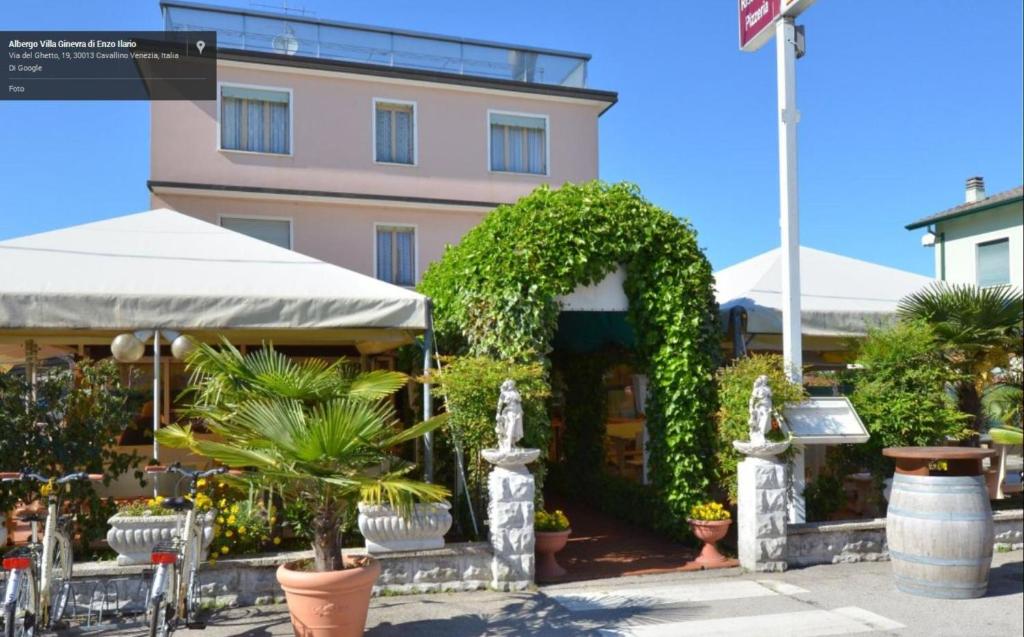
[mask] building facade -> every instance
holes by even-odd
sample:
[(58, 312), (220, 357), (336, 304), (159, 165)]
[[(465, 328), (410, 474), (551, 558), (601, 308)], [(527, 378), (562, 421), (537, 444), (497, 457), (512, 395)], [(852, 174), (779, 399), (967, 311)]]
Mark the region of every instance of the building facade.
[(598, 177), (598, 120), (617, 99), (616, 93), (586, 88), (587, 55), (499, 44), (296, 17), (175, 2), (161, 3), (167, 30), (214, 30), (218, 31), (217, 100), (151, 102), (151, 176), (148, 183), (153, 207), (167, 207), (398, 285), (414, 286), (427, 266), (499, 204), (512, 202), (542, 184), (589, 181)]
[(973, 177), (967, 180), (965, 203), (918, 220), (906, 226), (908, 230), (927, 228), (921, 243), (935, 250), (935, 278), (944, 281), (972, 284), (984, 287), (1010, 285), (1020, 288), (1024, 287), (1024, 186), (988, 196), (981, 177)]

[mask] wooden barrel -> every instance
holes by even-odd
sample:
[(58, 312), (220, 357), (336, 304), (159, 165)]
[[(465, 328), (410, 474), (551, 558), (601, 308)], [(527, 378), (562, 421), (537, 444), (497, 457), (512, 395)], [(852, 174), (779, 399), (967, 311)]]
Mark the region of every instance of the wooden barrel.
[(935, 598), (960, 599), (981, 597), (986, 592), (993, 551), (994, 534), (992, 513), (983, 476), (916, 476), (897, 473), (894, 478), (886, 525), (888, 545), (897, 588), (903, 592)]

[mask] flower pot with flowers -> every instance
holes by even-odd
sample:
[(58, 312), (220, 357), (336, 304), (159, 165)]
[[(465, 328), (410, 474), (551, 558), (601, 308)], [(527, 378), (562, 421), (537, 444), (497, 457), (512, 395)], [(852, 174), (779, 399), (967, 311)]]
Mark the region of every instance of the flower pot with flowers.
[(535, 549), (538, 556), (536, 567), (536, 578), (539, 582), (554, 580), (565, 575), (566, 571), (556, 560), (555, 555), (566, 546), (571, 530), (568, 518), (561, 509), (551, 513), (541, 510), (536, 512), (535, 519)]
[[(171, 542), (175, 535), (178, 523), (178, 516), (174, 511), (163, 507), (163, 496), (147, 499), (140, 499), (124, 502), (118, 506), (117, 513), (108, 519), (108, 530), (106, 536), (109, 547), (118, 553), (117, 561), (118, 565), (150, 564), (152, 549), (157, 545)], [(213, 508), (211, 498), (200, 491), (196, 497), (195, 505), (202, 527), (202, 539), (201, 554), (205, 557), (214, 536), (217, 511)]]
[(443, 416), (403, 429), (397, 419), (391, 396), (408, 381), (405, 375), (387, 371), (361, 372), (343, 360), (332, 363), (317, 359), (293, 360), (268, 346), (242, 354), (224, 338), (218, 348), (199, 343), (186, 359), (191, 373), (192, 416), (202, 418), (217, 440), (196, 438), (189, 426), (169, 426), (157, 434), (161, 444), (190, 450), (229, 467), (245, 470), (243, 478), (224, 476), (230, 480), (240, 480), (254, 488), (271, 488), (288, 502), (301, 503), (309, 515), (313, 558), (281, 565), (276, 575), (286, 595), (295, 633), (308, 637), (342, 637), (363, 635), (372, 588), (380, 572), (380, 563), (368, 556), (342, 556), (342, 530), (356, 512), (357, 502), (388, 503), (403, 515), (410, 515), (416, 501), (437, 502), (449, 495), (445, 488), (407, 478), (411, 466), (392, 455), (391, 450), (424, 435), (443, 423)]
[(719, 502), (709, 502), (695, 505), (691, 508), (688, 522), (693, 533), (704, 545), (699, 556), (689, 564), (696, 567), (705, 568), (718, 568), (735, 565), (735, 561), (727, 558), (718, 551), (715, 544), (725, 537), (732, 522), (730, 513)]

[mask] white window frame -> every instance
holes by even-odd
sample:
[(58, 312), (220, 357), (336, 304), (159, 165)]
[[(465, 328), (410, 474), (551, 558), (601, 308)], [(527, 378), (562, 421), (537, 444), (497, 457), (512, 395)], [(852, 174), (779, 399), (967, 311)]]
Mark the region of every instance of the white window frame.
[(248, 214), (224, 214), (222, 213), (217, 215), (217, 226), (227, 229), (223, 225), (223, 219), (237, 219), (252, 220), (275, 221), (282, 221), (288, 223), (288, 250), (294, 250), (294, 221), (293, 217), (285, 216), (258, 215)]
[[(413, 167), (418, 167), (419, 138), (418, 107), (417, 101), (373, 97), (371, 111), (371, 150), (373, 163), (386, 166)], [(395, 162), (378, 160), (377, 155), (376, 124), (377, 118), (377, 104), (390, 104), (412, 107), (413, 141), (413, 160), (411, 164), (407, 163)]]
[[(277, 157), (293, 157), (295, 148), (294, 125), (295, 106), (293, 89), (287, 87), (259, 85), (223, 81), (219, 81), (217, 85), (216, 106), (216, 133), (215, 146), (217, 150), (223, 153), (233, 153), (247, 155), (253, 155)], [(222, 93), (225, 86), (230, 87), (284, 92), (288, 93), (289, 115), (289, 142), (288, 153), (280, 153), (261, 151), (253, 151), (223, 148), (221, 130), (222, 104)]]
[(387, 281), (384, 282), (409, 289), (414, 289), (419, 280), (420, 272), (419, 264), (420, 256), (420, 236), (418, 224), (403, 222), (374, 222), (372, 236), (373, 255), (372, 253), (374, 279), (384, 281), (379, 278), (377, 246), (378, 229), (382, 227), (389, 228), (412, 229), (414, 237), (413, 245), (414, 247), (414, 256), (413, 261), (414, 271), (413, 284), (409, 286), (401, 285)]
[[(551, 173), (551, 132), (550, 119), (548, 115), (539, 113), (530, 113), (492, 109), (488, 109), (486, 114), (485, 127), (487, 144), (486, 161), (487, 170), (489, 174), (535, 177), (549, 177)], [(543, 119), (545, 123), (545, 172), (541, 173), (509, 171), (505, 170), (493, 170), (491, 163), (491, 121), (492, 115), (507, 115), (538, 118)]]
[[(975, 272), (974, 281), (976, 286), (987, 288), (999, 287), (1012, 284), (1012, 273), (1011, 269), (1012, 261), (1012, 256), (1010, 252), (1010, 237), (1005, 236), (1003, 237), (995, 238), (977, 242), (974, 247), (975, 249), (975, 261), (974, 259)], [(1001, 243), (1007, 243), (1007, 282), (992, 285), (982, 286), (980, 280), (981, 269), (980, 264), (981, 247)]]

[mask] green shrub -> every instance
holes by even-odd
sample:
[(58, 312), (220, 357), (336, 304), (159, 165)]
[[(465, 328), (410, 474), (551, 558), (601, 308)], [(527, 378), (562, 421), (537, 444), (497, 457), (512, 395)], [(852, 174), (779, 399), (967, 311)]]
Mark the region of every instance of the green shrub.
[(559, 313), (558, 296), (571, 293), (577, 286), (597, 283), (621, 265), (626, 271), (624, 290), (629, 300), (628, 320), (636, 334), (636, 367), (648, 374), (650, 393), (646, 413), (649, 436), (649, 474), (657, 497), (656, 516), (660, 529), (674, 532), (692, 504), (703, 497), (711, 479), (714, 441), (713, 416), (717, 408), (714, 378), (721, 338), (711, 267), (697, 241), (696, 233), (688, 222), (644, 200), (635, 185), (594, 183), (566, 184), (555, 191), (544, 185), (512, 205), (499, 206), (427, 270), (419, 289), (433, 299), (438, 341), (444, 352), (491, 356), (503, 360), (547, 363)]
[[(18, 471), (29, 468), (43, 475), (58, 476), (77, 471), (104, 473), (106, 485), (121, 475), (133, 470), (142, 459), (136, 455), (118, 452), (118, 438), (131, 423), (137, 411), (139, 400), (122, 384), (119, 367), (112, 362), (79, 361), (73, 369), (42, 370), (37, 377), (34, 400), (29, 400), (30, 386), (22, 374), (12, 371), (0, 375), (0, 460), (4, 471)], [(91, 514), (79, 516), (78, 527), (80, 542), (74, 549), (80, 554), (88, 550), (88, 544), (106, 534), (106, 514), (113, 506), (99, 498), (90, 482), (79, 481), (70, 484), (66, 501), (86, 508)], [(18, 499), (34, 497), (36, 485), (18, 483), (0, 487), (0, 504), (9, 507)], [(136, 470), (134, 475), (141, 479), (142, 473)]]
[[(449, 415), (443, 430), (452, 441), (461, 445), (467, 474), (467, 482), (478, 521), (486, 517), (486, 482), (491, 466), (482, 459), (480, 450), (496, 447), (495, 418), (500, 386), (505, 379), (513, 379), (521, 396), (524, 414), (521, 446), (541, 449), (544, 454), (548, 448), (551, 427), (546, 401), (550, 393), (546, 372), (540, 363), (518, 363), (493, 359), (486, 357), (441, 357), (439, 369), (432, 370), (431, 380), (436, 383), (437, 394), (444, 399)], [(539, 503), (544, 481), (544, 462), (539, 462), (531, 466), (535, 476)]]
[(862, 368), (850, 374), (855, 388), (849, 398), (871, 434), (870, 440), (850, 451), (859, 452), (860, 462), (880, 479), (891, 475), (891, 463), (881, 457), (881, 450), (886, 447), (942, 445), (948, 437), (959, 438), (970, 433), (965, 426), (970, 417), (957, 410), (955, 399), (947, 389), (959, 381), (959, 374), (947, 365), (942, 353), (936, 346), (932, 329), (923, 322), (904, 321), (885, 328), (872, 330), (859, 347), (857, 361)]
[(826, 469), (805, 486), (804, 493), (807, 521), (823, 521), (828, 519), (831, 514), (841, 509), (847, 503), (847, 497), (843, 487), (843, 481), (841, 477), (837, 477), (831, 470)]
[(743, 456), (734, 449), (732, 442), (736, 440), (744, 441), (749, 439), (749, 400), (754, 382), (758, 376), (767, 375), (772, 392), (774, 408), (781, 411), (784, 406), (801, 402), (808, 397), (801, 385), (790, 382), (784, 372), (784, 362), (782, 357), (776, 354), (755, 354), (748, 357), (737, 359), (730, 366), (720, 369), (718, 375), (719, 400), (720, 404), (716, 419), (717, 427), (717, 439), (716, 470), (719, 484), (725, 487), (726, 495), (730, 502), (736, 503), (737, 467)]

